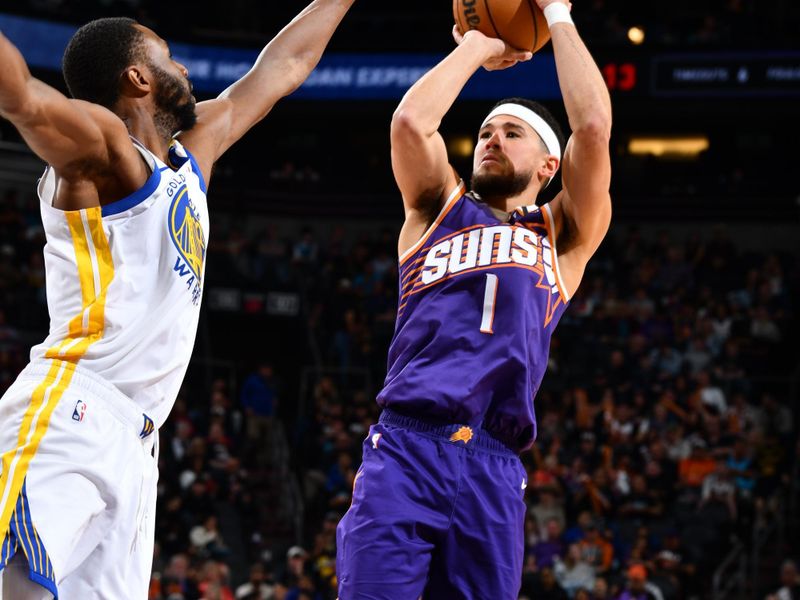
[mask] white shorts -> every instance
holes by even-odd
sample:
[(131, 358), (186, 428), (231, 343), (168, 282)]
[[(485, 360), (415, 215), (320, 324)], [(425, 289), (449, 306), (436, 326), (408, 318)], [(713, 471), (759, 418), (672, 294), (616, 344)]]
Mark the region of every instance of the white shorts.
[(19, 552), (27, 559), (29, 579), (43, 586), (61, 600), (147, 599), (153, 552), (157, 470), (156, 434), (151, 420), (130, 400), (105, 381), (69, 362), (43, 359), (28, 366), (0, 400), (0, 541), (0, 570)]

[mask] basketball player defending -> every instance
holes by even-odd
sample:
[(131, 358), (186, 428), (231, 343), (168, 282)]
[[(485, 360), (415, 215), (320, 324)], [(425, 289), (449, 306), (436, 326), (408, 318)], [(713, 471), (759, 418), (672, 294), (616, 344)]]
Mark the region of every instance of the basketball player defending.
[[(450, 167), (438, 126), (469, 78), (482, 65), (489, 69), (504, 68), (531, 57), (474, 31), (455, 36), (460, 45), (410, 89), (394, 114), (391, 131), (393, 169), (404, 201), (406, 218), (399, 240), (401, 290), (395, 336), (390, 349), (387, 379), (377, 401), (385, 409), (363, 445), (363, 464), (356, 476), (352, 506), (338, 526), (338, 572), (340, 600), (478, 599), (516, 600), (521, 580), (526, 477), (517, 453), (531, 446), (536, 434), (533, 400), (545, 370), (551, 334), (609, 226), (611, 212), (609, 140), (611, 124), (610, 102), (603, 79), (571, 21), (568, 4), (555, 0), (536, 0), (548, 18), (562, 93), (573, 134), (563, 151), (554, 120), (541, 106), (519, 99), (502, 101), (490, 112), (480, 127), (469, 194)], [(538, 194), (562, 165), (563, 188), (552, 202), (540, 208), (535, 205)]]
[(35, 153), (49, 164), (38, 186), (47, 244), (44, 248), (51, 334), (31, 351), (31, 362), (0, 401), (0, 564), (4, 599), (22, 600), (57, 597), (65, 599), (146, 599), (153, 554), (156, 469), (156, 431), (166, 420), (188, 365), (197, 327), (209, 226), (206, 189), (215, 161), (282, 98), (298, 87), (308, 76), (353, 0), (314, 0), (266, 46), (249, 72), (215, 99), (195, 105), (186, 68), (174, 60), (164, 39), (130, 19), (102, 19), (83, 26), (71, 39), (63, 59), (64, 76), (74, 100), (33, 78), (18, 50), (0, 33), (0, 115), (12, 122)]

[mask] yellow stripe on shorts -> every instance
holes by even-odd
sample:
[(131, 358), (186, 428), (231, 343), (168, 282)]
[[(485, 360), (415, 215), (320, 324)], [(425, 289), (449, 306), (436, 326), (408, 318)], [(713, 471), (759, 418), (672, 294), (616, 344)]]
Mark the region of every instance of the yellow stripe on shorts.
[(76, 365), (91, 345), (102, 337), (105, 323), (105, 306), (107, 291), (114, 276), (113, 260), (107, 237), (102, 227), (102, 215), (100, 207), (64, 213), (72, 238), (81, 290), (82, 307), (80, 313), (70, 320), (66, 338), (46, 351), (45, 357), (53, 361), (45, 378), (34, 391), (20, 427), (16, 448), (6, 451), (0, 458), (2, 469), (0, 476), (0, 539), (4, 539), (9, 529), (10, 521), (30, 463), (49, 425), (51, 415), (69, 385)]

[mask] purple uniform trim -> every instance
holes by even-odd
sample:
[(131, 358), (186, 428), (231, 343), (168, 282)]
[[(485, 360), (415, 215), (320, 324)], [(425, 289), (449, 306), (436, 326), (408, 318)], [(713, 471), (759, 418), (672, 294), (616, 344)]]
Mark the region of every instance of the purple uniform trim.
[(516, 210), (507, 223), (499, 220), (487, 205), (460, 191), (452, 196), (424, 238), (400, 259), (400, 296), (395, 334), (389, 351), (388, 372), (383, 389), (378, 396), (379, 405), (420, 419), (482, 427), (516, 451), (530, 447), (536, 436), (534, 398), (546, 369), (551, 335), (568, 302), (560, 280), (549, 208), (528, 207)]

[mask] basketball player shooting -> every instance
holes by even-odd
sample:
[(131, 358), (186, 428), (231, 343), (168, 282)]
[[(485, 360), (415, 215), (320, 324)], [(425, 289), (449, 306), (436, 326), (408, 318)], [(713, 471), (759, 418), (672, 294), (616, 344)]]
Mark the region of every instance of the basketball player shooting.
[(127, 18), (101, 19), (79, 28), (64, 53), (63, 71), (72, 99), (32, 77), (19, 51), (0, 33), (0, 115), (11, 122), (34, 152), (49, 164), (38, 187), (47, 242), (44, 250), (50, 327), (48, 339), (31, 350), (31, 361), (0, 401), (0, 558), (3, 598), (14, 600), (50, 599), (146, 599), (153, 556), (157, 430), (168, 416), (186, 370), (196, 335), (209, 227), (205, 190), (217, 158), (307, 78), (353, 0), (314, 0), (266, 46), (249, 72), (215, 99), (195, 104), (186, 67), (174, 60), (166, 42), (149, 29)]
[[(352, 505), (338, 526), (338, 571), (340, 600), (479, 599), (516, 600), (521, 581), (526, 475), (517, 453), (530, 447), (536, 436), (534, 398), (545, 371), (551, 334), (610, 224), (610, 101), (603, 79), (572, 22), (568, 4), (557, 0), (536, 0), (549, 24), (559, 81), (572, 133), (564, 147), (554, 118), (539, 105), (522, 99), (503, 100), (488, 114), (479, 129), (469, 193), (451, 168), (438, 127), (464, 85), (480, 66), (502, 70), (532, 56), (476, 31), (454, 32), (458, 46), (408, 91), (391, 120), (392, 167), (405, 205), (405, 222), (399, 238), (400, 296), (395, 334), (390, 348), (385, 386), (377, 398), (384, 411), (363, 445), (363, 463), (356, 476)], [(562, 166), (563, 187), (549, 204), (537, 208), (537, 196)]]

